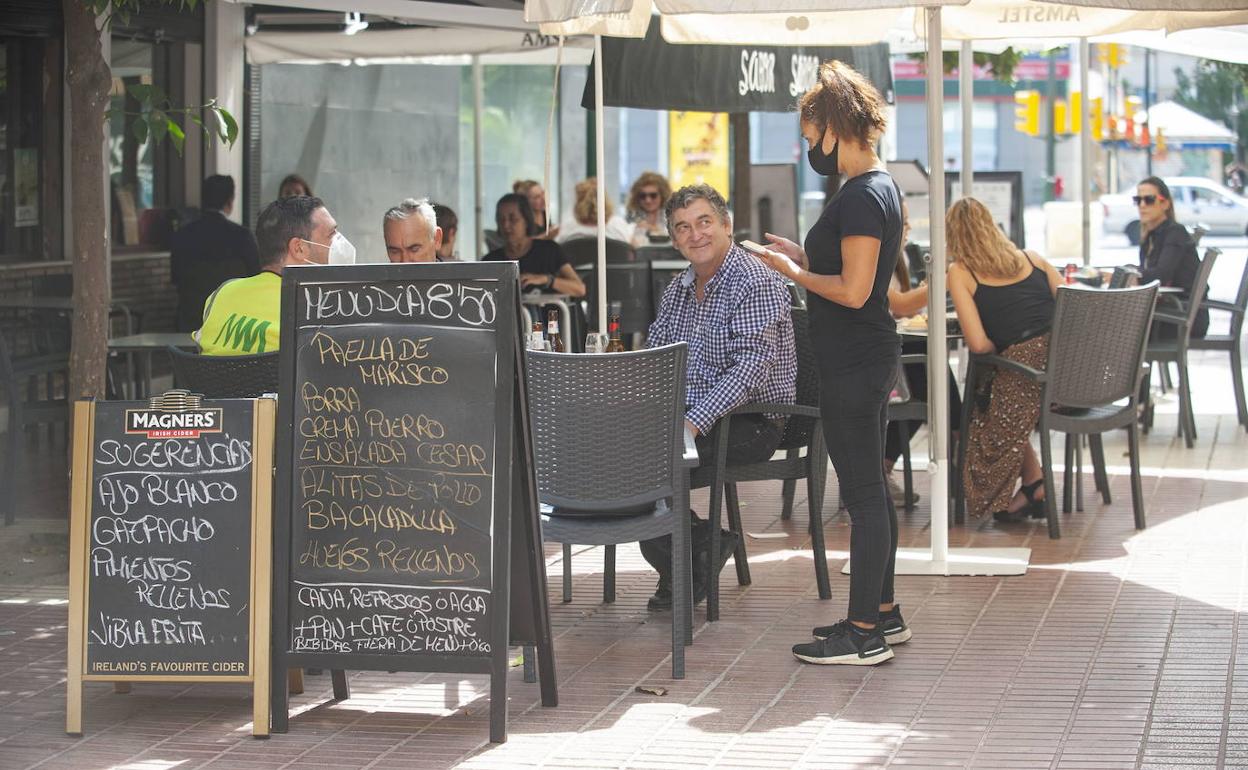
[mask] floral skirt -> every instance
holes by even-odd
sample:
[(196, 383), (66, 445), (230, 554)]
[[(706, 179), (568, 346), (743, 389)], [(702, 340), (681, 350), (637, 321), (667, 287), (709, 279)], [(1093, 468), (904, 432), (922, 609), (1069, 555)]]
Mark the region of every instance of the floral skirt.
[[(1006, 370), (993, 370), (990, 376), (982, 377), (969, 404), (972, 411), (963, 479), (968, 513), (975, 518), (1006, 509), (1015, 493), (1022, 466), (1024, 449), (1039, 419), (1041, 386), (1017, 373)], [(1048, 333), (1007, 347), (1000, 356), (1042, 371), (1046, 365), (1049, 337)]]

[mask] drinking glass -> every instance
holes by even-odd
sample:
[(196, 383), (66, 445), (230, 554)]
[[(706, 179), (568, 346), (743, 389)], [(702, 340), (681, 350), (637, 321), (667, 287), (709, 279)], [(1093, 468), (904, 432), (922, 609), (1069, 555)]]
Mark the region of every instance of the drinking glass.
[(585, 347), (585, 353), (604, 353), (609, 342), (608, 335), (596, 332), (591, 332), (586, 334)]

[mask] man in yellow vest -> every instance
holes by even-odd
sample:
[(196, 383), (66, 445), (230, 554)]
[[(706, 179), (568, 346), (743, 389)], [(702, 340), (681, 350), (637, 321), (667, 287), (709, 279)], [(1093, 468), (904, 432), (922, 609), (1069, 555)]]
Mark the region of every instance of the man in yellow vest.
[(280, 339), (281, 273), (288, 265), (352, 264), (355, 256), (354, 246), (337, 230), (337, 224), (318, 197), (296, 196), (276, 200), (269, 204), (259, 216), (256, 227), (260, 272), (254, 276), (225, 281), (205, 301), (202, 327), (193, 335), (205, 355), (235, 356), (277, 351)]

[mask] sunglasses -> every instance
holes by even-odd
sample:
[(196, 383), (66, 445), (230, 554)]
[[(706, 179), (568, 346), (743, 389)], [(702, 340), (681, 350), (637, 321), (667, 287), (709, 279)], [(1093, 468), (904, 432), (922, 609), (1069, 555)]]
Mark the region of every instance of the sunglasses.
[(643, 191), (638, 194), (638, 198), (643, 200), (658, 199), (660, 198), (660, 193), (656, 191)]
[(1138, 206), (1142, 203), (1150, 206), (1155, 204), (1159, 197), (1155, 195), (1145, 195), (1143, 196), (1137, 195), (1131, 197), (1134, 205)]

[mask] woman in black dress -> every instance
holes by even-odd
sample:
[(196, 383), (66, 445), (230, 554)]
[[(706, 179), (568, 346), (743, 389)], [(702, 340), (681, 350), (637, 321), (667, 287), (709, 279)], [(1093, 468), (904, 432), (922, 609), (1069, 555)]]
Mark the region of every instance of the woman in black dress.
[(518, 261), (522, 289), (527, 291), (536, 289), (569, 295), (578, 299), (586, 295), (586, 287), (558, 244), (552, 241), (534, 237), (535, 226), (533, 212), (527, 197), (517, 192), (501, 196), (496, 206), (496, 227), (504, 242), (502, 246), (486, 254), (482, 261)]
[(888, 302), (888, 287), (903, 233), (898, 190), (873, 148), (885, 128), (884, 101), (865, 77), (837, 60), (821, 65), (817, 84), (799, 100), (802, 133), (810, 145), (808, 159), (815, 172), (828, 176), (843, 174), (847, 178), (807, 235), (804, 249), (792, 241), (768, 234), (772, 251), (759, 256), (766, 264), (807, 289), (811, 336), (820, 368), (822, 418), (827, 446), (851, 520), (851, 574), (848, 619), (812, 630), (816, 641), (795, 645), (792, 653), (802, 661), (821, 664), (875, 665), (894, 657), (890, 645), (907, 641), (911, 635), (892, 596), (898, 521), (893, 502), (886, 489), (881, 460), (887, 423), (887, 405), (896, 377), (901, 346)]

